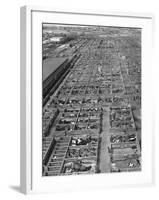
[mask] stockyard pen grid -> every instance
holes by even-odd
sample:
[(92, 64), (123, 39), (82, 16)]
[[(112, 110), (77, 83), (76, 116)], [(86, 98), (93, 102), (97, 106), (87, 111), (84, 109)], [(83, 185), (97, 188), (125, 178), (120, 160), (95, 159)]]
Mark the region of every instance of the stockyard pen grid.
[(43, 85), (42, 126), (42, 176), (54, 176), (84, 174), (103, 173), (126, 172), (141, 171), (141, 37), (142, 29), (138, 28), (110, 27), (55, 24), (42, 24), (42, 54), (43, 62), (42, 66), (43, 76), (42, 81)]

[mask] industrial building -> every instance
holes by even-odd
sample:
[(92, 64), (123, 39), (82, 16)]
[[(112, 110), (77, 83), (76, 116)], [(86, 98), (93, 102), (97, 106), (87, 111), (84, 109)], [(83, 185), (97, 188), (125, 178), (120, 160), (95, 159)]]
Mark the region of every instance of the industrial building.
[[(42, 131), (42, 157), (43, 161), (42, 172), (42, 176), (50, 176), (80, 174), (105, 173), (122, 172), (141, 171), (141, 68), (141, 29), (127, 28), (83, 26), (70, 27), (59, 25), (58, 28), (59, 36), (54, 34), (55, 26), (53, 30), (46, 31), (47, 26), (43, 30), (43, 100)], [(60, 40), (54, 40), (53, 37), (64, 37)]]

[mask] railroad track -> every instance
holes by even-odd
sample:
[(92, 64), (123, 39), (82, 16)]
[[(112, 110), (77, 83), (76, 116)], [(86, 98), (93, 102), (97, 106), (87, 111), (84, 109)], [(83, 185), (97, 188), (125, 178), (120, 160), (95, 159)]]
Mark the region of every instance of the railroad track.
[[(112, 42), (105, 42), (102, 48), (102, 42), (100, 40), (95, 42), (93, 48), (93, 41), (89, 41), (87, 48), (83, 47), (84, 43), (80, 45), (80, 57), (72, 65), (64, 81), (59, 83), (55, 93), (49, 94), (50, 102), (51, 106), (58, 108), (59, 114), (49, 133), (53, 137), (44, 139), (43, 146), (43, 158), (48, 157), (44, 163), (44, 170), (43, 175), (52, 176), (75, 173), (89, 173), (89, 171), (70, 171), (70, 168), (76, 165), (80, 167), (80, 163), (75, 162), (80, 160), (86, 166), (85, 161), (89, 163), (96, 164), (99, 157), (98, 146), (88, 150), (93, 151), (82, 157), (81, 155), (84, 155), (82, 148), (87, 152), (87, 144), (84, 148), (74, 145), (77, 147), (71, 146), (72, 139), (75, 135), (79, 138), (85, 135), (92, 135), (87, 132), (89, 132), (101, 138), (101, 141), (105, 141), (105, 143), (100, 142), (104, 147), (104, 153), (102, 159), (109, 162), (108, 164), (112, 166), (111, 172), (119, 171), (124, 171), (139, 169), (139, 164), (140, 160), (135, 160), (136, 158), (126, 158), (126, 162), (122, 160), (125, 159), (125, 153), (129, 156), (134, 152), (133, 147), (137, 149), (137, 159), (141, 157), (138, 142), (136, 135), (136, 129), (134, 119), (131, 108), (131, 102), (129, 106), (133, 94), (135, 95), (133, 91), (129, 96), (126, 92), (128, 88), (131, 77), (128, 73), (126, 65), (126, 60), (122, 60), (119, 51), (116, 51), (116, 43)], [(103, 109), (107, 108), (109, 114), (106, 130), (101, 125), (103, 121)], [(124, 130), (126, 132), (134, 132), (135, 136), (128, 138), (124, 135), (120, 137), (120, 132)], [(115, 138), (117, 145), (111, 140), (111, 136), (115, 137), (110, 131), (114, 132), (119, 136)], [(113, 157), (117, 157), (117, 160), (109, 161), (108, 157)], [(108, 143), (108, 151), (104, 145)], [(100, 115), (96, 117), (95, 112)], [(83, 166), (83, 169), (88, 168)], [(108, 155), (106, 159), (105, 154)], [(137, 142), (137, 148), (135, 146)], [(124, 145), (120, 144), (123, 142)]]

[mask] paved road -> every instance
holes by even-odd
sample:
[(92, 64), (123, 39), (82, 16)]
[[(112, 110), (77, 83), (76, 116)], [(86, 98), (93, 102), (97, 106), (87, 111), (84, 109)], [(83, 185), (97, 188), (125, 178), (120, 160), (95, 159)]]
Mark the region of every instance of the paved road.
[(100, 169), (102, 173), (109, 172), (110, 172), (110, 157), (108, 151), (108, 147), (110, 144), (109, 126), (109, 108), (107, 107), (108, 108), (103, 108), (103, 120), (102, 124), (103, 126), (103, 130), (101, 134), (101, 143), (100, 160)]

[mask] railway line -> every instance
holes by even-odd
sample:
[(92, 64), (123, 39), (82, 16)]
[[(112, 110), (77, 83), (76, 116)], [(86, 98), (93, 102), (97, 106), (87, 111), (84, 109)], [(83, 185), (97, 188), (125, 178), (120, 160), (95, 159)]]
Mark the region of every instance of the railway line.
[[(61, 81), (53, 92), (48, 94), (49, 98), (47, 99), (46, 104), (43, 108), (43, 122), (53, 119), (49, 127), (46, 125), (43, 131), (43, 176), (51, 176), (77, 174), (110, 172), (137, 171), (141, 170), (141, 151), (137, 135), (135, 123), (132, 111), (132, 105), (140, 108), (140, 102), (141, 96), (140, 91), (133, 90), (128, 93), (128, 86), (135, 88), (139, 87), (141, 83), (136, 82), (129, 73), (132, 69), (132, 66), (127, 67), (126, 62), (126, 56), (123, 61), (121, 47), (124, 41), (115, 41), (113, 37), (108, 39), (103, 38), (89, 39), (80, 39), (76, 44), (76, 61), (72, 63), (70, 69), (65, 78)], [(53, 113), (47, 118), (46, 113)], [(52, 89), (55, 85), (55, 82), (52, 82)], [(139, 73), (135, 76), (138, 78), (141, 74)], [(139, 72), (141, 66), (139, 65)]]

